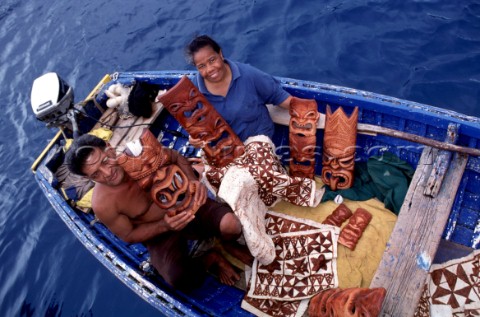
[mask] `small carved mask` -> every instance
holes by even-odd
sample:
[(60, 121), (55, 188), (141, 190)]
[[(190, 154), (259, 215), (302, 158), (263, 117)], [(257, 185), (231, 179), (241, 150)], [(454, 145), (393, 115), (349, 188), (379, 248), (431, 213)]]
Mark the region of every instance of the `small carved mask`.
[(366, 210), (362, 208), (358, 208), (353, 214), (350, 218), (348, 223), (342, 230), (340, 234), (338, 242), (343, 245), (352, 250), (355, 250), (357, 244), (367, 226), (370, 222), (373, 216)]
[(350, 188), (353, 184), (354, 178), (354, 164), (358, 114), (358, 110), (357, 106), (349, 118), (340, 106), (332, 115), (329, 105), (327, 105), (326, 118), (323, 147), (322, 164), (322, 181), (333, 190)]
[(309, 316), (314, 317), (333, 317), (337, 316), (348, 317), (375, 317), (379, 316), (386, 293), (385, 288), (374, 288), (370, 289), (366, 288), (356, 288), (338, 289), (329, 289), (318, 294), (311, 300), (308, 312)]
[(364, 288), (352, 288), (350, 289), (346, 289), (334, 295), (327, 303), (327, 307), (336, 312), (336, 314), (331, 316), (359, 317), (379, 316), (381, 308), (386, 292), (385, 288), (376, 288), (372, 289)]
[(178, 83), (164, 94), (157, 97), (157, 101), (161, 102), (165, 107), (186, 130), (193, 138), (205, 141), (207, 145), (204, 148), (205, 155), (209, 163), (218, 167), (222, 167), (226, 165), (239, 155), (244, 154), (244, 145), (228, 124), (208, 101), (205, 97), (193, 84), (185, 75)]
[(351, 217), (353, 213), (352, 212), (346, 205), (342, 203), (328, 216), (327, 217), (322, 223), (339, 227), (343, 224), (344, 221)]
[(318, 110), (316, 101), (312, 99), (303, 99), (292, 97), (290, 104), (289, 112), (291, 117), (289, 125), (290, 133), (292, 133), (304, 136), (312, 136), (316, 135), (317, 125), (318, 120), (320, 116)]

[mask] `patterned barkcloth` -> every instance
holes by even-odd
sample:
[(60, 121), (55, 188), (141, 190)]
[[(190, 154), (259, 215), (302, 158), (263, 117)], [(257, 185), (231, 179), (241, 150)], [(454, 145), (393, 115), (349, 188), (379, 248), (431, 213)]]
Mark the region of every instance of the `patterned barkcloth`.
[(242, 303), (242, 308), (259, 316), (302, 316), (308, 307), (308, 303), (311, 297), (323, 290), (338, 287), (338, 280), (336, 264), (339, 228), (318, 223), (310, 220), (288, 216), (274, 212), (268, 211), (266, 218), (266, 233), (271, 236), (275, 245), (276, 256), (274, 261), (267, 266), (261, 265), (256, 259), (253, 264), (249, 281), (249, 289)]
[(268, 137), (262, 135), (249, 138), (245, 142), (245, 153), (226, 166), (221, 168), (207, 165), (205, 174), (208, 181), (213, 188), (218, 189), (225, 174), (231, 166), (235, 166), (247, 169), (254, 178), (258, 184), (259, 195), (263, 202), (268, 206), (274, 205), (278, 197), (293, 204), (301, 206), (312, 206), (314, 202), (315, 188), (315, 183), (312, 179), (289, 176), (277, 157), (274, 151), (274, 145)]
[(480, 250), (476, 250), (467, 256), (462, 258), (452, 260), (442, 264), (432, 265), (430, 272), (425, 285), (424, 290), (416, 311), (415, 317), (438, 316), (452, 316), (457, 317), (480, 316)]

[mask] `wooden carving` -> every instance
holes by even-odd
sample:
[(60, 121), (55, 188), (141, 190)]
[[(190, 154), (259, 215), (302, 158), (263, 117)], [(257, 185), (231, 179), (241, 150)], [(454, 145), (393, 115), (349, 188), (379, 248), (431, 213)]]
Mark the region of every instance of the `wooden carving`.
[(308, 316), (313, 317), (376, 317), (380, 315), (381, 308), (386, 295), (386, 288), (353, 288), (343, 289), (337, 288), (335, 289), (328, 289), (314, 296), (310, 302), (308, 310)]
[(342, 223), (346, 220), (352, 216), (352, 212), (345, 204), (341, 204), (321, 223), (340, 227), (341, 227)]
[(184, 211), (188, 211), (195, 213), (203, 202), (197, 201), (195, 195), (197, 183), (190, 181), (180, 167), (172, 163), (170, 152), (164, 150), (162, 146), (149, 130), (145, 129), (140, 137), (141, 147), (141, 155), (135, 156), (127, 150), (118, 157), (118, 162), (129, 176), (138, 183), (141, 188), (151, 193), (152, 200), (161, 208), (167, 211), (171, 215)]
[(358, 208), (355, 212), (350, 218), (348, 223), (342, 230), (339, 237), (338, 243), (342, 244), (353, 251), (366, 228), (372, 219), (372, 215), (366, 210), (362, 208)]
[(289, 165), (290, 169), (290, 175), (304, 177), (313, 179), (315, 174), (315, 158), (316, 136), (317, 123), (320, 116), (318, 112), (316, 100), (310, 99), (303, 99), (292, 97), (290, 105), (289, 140), (290, 146), (291, 160)]
[(354, 165), (358, 115), (358, 109), (356, 106), (349, 118), (340, 106), (332, 115), (331, 108), (327, 104), (326, 114), (326, 118), (323, 147), (322, 164), (322, 181), (333, 190), (350, 188), (353, 184), (354, 178)]
[(244, 153), (244, 146), (242, 142), (229, 125), (203, 95), (185, 75), (178, 83), (164, 94), (157, 97), (157, 101), (161, 102), (165, 108), (166, 108), (194, 139), (198, 139), (205, 142), (202, 148), (209, 164), (217, 167), (221, 167), (225, 166)]

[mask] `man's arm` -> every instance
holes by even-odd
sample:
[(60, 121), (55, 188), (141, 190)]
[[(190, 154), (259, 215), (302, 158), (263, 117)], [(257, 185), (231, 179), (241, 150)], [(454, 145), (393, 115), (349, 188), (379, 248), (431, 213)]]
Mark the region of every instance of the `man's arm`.
[[(166, 214), (161, 220), (137, 224), (133, 223), (129, 217), (113, 210), (103, 210), (96, 213), (100, 221), (122, 240), (128, 243), (133, 243), (144, 242), (158, 235), (168, 231), (177, 231), (182, 229), (195, 217), (190, 213), (183, 212), (177, 215), (171, 217)], [(155, 208), (160, 209), (156, 204), (152, 204), (149, 209)], [(154, 211), (150, 210), (147, 212), (161, 212), (158, 210)]]
[(290, 96), (278, 105), (279, 106), (285, 109), (289, 110), (290, 106), (290, 101), (291, 103), (292, 96)]

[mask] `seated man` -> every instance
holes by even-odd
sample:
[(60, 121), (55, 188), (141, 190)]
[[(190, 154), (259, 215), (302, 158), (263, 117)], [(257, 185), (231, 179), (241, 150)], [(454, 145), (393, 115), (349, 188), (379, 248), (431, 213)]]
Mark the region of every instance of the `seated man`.
[(66, 162), (71, 172), (85, 176), (96, 183), (92, 198), (92, 207), (99, 220), (121, 239), (128, 243), (144, 242), (149, 252), (151, 263), (166, 282), (176, 288), (187, 291), (200, 285), (203, 281), (207, 268), (217, 268), (221, 282), (231, 286), (240, 277), (225, 259), (218, 253), (211, 251), (202, 256), (193, 258), (189, 255), (188, 240), (198, 240), (215, 236), (225, 240), (233, 241), (241, 236), (241, 224), (228, 205), (207, 198), (207, 189), (196, 178), (190, 165), (185, 158), (176, 152), (166, 148), (165, 151), (171, 151), (172, 163), (178, 166), (192, 182), (198, 182), (195, 199), (203, 202), (194, 215), (192, 211), (184, 211), (174, 215), (168, 213), (153, 202), (149, 193), (141, 189), (137, 182), (132, 179), (118, 163), (115, 150), (100, 138), (87, 134), (75, 139), (66, 156)]

